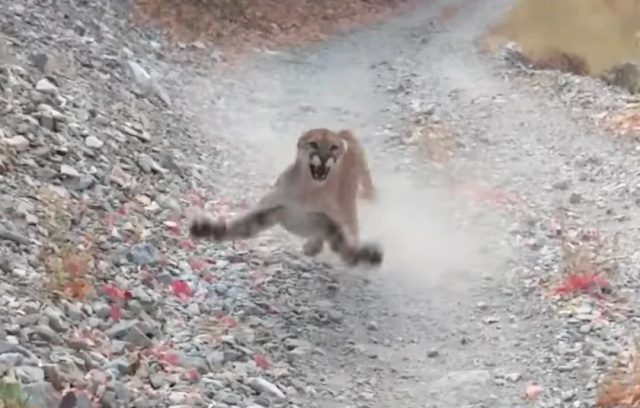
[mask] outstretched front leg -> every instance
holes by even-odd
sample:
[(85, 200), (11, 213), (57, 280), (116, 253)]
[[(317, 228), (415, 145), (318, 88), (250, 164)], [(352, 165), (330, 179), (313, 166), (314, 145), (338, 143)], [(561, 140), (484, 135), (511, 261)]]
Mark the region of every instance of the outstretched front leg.
[(212, 238), (217, 241), (247, 239), (255, 236), (262, 231), (272, 227), (278, 223), (284, 210), (283, 206), (276, 205), (276, 206), (263, 207), (252, 210), (228, 222), (221, 218), (216, 221), (204, 213), (195, 214), (190, 223), (190, 234), (195, 238)]

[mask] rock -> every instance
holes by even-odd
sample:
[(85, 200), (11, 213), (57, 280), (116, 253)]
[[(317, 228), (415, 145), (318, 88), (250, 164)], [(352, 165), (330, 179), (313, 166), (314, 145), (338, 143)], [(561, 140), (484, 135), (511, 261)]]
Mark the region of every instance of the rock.
[(153, 346), (153, 341), (141, 331), (138, 327), (134, 326), (129, 329), (124, 339), (127, 342), (138, 347), (142, 347), (144, 348)]
[(29, 59), (34, 66), (46, 75), (50, 75), (59, 68), (60, 65), (58, 59), (46, 53), (36, 53), (30, 55)]
[(131, 77), (137, 85), (142, 94), (146, 95), (152, 91), (152, 79), (148, 72), (144, 69), (141, 65), (134, 61), (127, 61), (125, 65)]
[(146, 154), (142, 153), (137, 155), (137, 163), (141, 170), (147, 173), (164, 173), (167, 171), (159, 165), (152, 157)]
[(154, 389), (159, 389), (163, 387), (167, 382), (164, 375), (163, 375), (159, 373), (155, 373), (157, 374), (153, 374), (149, 377), (149, 381), (151, 385)]
[(34, 328), (34, 333), (44, 340), (51, 343), (60, 344), (62, 343), (62, 339), (51, 327), (43, 325), (39, 325)]
[(39, 124), (49, 130), (57, 132), (62, 129), (63, 125), (66, 121), (66, 117), (61, 113), (49, 105), (47, 104), (40, 104), (38, 107), (38, 112), (34, 116), (38, 117)]
[(3, 139), (2, 142), (7, 146), (17, 151), (24, 151), (29, 148), (30, 142), (27, 138), (21, 135)]
[(218, 400), (223, 403), (228, 405), (235, 406), (240, 405), (242, 402), (242, 398), (238, 395), (225, 392), (222, 392), (219, 397)]
[(36, 83), (36, 90), (42, 93), (47, 94), (53, 96), (57, 96), (59, 92), (58, 88), (52, 81), (47, 78), (43, 78)]
[(47, 382), (37, 382), (39, 383), (27, 384), (22, 387), (23, 392), (28, 396), (29, 402), (33, 407), (44, 408), (58, 408), (59, 400), (56, 395), (58, 395), (51, 384)]
[(153, 265), (157, 263), (158, 259), (158, 253), (155, 247), (149, 243), (140, 243), (142, 244), (137, 244), (131, 247), (127, 254), (127, 260), (137, 265)]
[(488, 316), (483, 319), (483, 322), (486, 324), (495, 324), (499, 322), (500, 320), (501, 319), (497, 316)]
[(225, 357), (224, 352), (220, 351), (213, 351), (213, 352), (207, 355), (206, 358), (207, 362), (212, 370), (216, 370), (215, 369), (220, 367), (224, 364), (225, 360)]
[(85, 140), (85, 142), (86, 146), (95, 149), (99, 149), (104, 146), (104, 142), (103, 141), (94, 136), (88, 136)]
[(120, 131), (129, 136), (132, 136), (144, 142), (150, 142), (151, 138), (149, 134), (142, 129), (132, 124), (124, 124), (120, 126)]
[(124, 320), (117, 323), (113, 326), (104, 332), (110, 338), (120, 339), (124, 338), (130, 330), (137, 326), (138, 322), (134, 320), (130, 320), (126, 321)]
[(570, 195), (569, 199), (569, 203), (572, 204), (578, 204), (582, 202), (582, 195), (578, 193), (574, 192)]
[(560, 180), (562, 181), (555, 182), (552, 186), (553, 189), (560, 190), (568, 190), (570, 186), (570, 184), (568, 180)]
[(279, 399), (285, 399), (285, 395), (277, 386), (272, 383), (261, 377), (253, 377), (248, 379), (247, 384), (255, 391), (259, 394), (264, 394), (271, 397)]
[(41, 368), (29, 366), (20, 366), (15, 369), (16, 374), (23, 384), (43, 382), (45, 378), (45, 373)]
[(64, 164), (62, 164), (60, 168), (60, 174), (67, 177), (78, 178), (80, 177), (80, 173), (74, 168), (71, 166)]

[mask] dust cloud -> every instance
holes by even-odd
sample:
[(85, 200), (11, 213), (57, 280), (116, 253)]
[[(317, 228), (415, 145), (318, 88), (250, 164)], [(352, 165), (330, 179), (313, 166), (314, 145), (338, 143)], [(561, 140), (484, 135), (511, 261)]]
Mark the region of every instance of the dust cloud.
[[(489, 238), (495, 237), (500, 230), (496, 221), (484, 218), (482, 225), (474, 223), (465, 211), (453, 203), (460, 200), (451, 190), (440, 188), (427, 189), (417, 187), (401, 173), (375, 174), (379, 195), (378, 201), (372, 205), (363, 204), (360, 211), (361, 219), (362, 239), (379, 242), (385, 251), (384, 272), (395, 280), (403, 280), (410, 285), (445, 285), (462, 290), (466, 288), (472, 276), (489, 273), (500, 263), (504, 261), (507, 252), (495, 252), (495, 248), (489, 249)], [(461, 223), (465, 224), (464, 229), (460, 227)], [(460, 211), (453, 211), (454, 206)]]

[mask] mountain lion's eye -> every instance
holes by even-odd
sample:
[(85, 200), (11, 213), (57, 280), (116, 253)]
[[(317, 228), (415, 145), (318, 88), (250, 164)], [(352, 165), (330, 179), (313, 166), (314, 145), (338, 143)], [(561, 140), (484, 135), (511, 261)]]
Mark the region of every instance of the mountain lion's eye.
[(310, 142), (309, 145), (314, 149), (319, 149), (319, 147), (317, 143), (315, 142)]
[(331, 151), (335, 151), (338, 150), (338, 146), (336, 145), (332, 145), (331, 147)]

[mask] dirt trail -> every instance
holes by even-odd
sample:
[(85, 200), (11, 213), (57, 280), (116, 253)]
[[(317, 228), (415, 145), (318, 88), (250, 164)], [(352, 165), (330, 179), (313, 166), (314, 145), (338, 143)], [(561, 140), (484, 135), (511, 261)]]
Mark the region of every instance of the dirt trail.
[[(300, 283), (299, 298), (318, 303), (326, 295), (343, 321), (342, 329), (313, 331), (310, 327), (305, 335), (325, 352), (311, 356), (310, 369), (317, 376), (318, 392), (309, 394), (308, 407), (502, 407), (529, 406), (523, 399), (526, 383), (540, 383), (545, 389), (538, 406), (591, 407), (598, 373), (604, 364), (601, 356), (611, 357), (617, 350), (606, 334), (584, 327), (589, 318), (560, 319), (540, 290), (539, 280), (557, 267), (558, 251), (544, 233), (556, 208), (568, 205), (569, 190), (550, 187), (566, 179), (582, 197), (613, 182), (605, 175), (584, 182), (573, 160), (581, 155), (606, 154), (623, 163), (629, 160), (602, 141), (557, 100), (536, 94), (500, 76), (501, 65), (492, 57), (480, 55), (474, 44), (476, 36), (507, 8), (510, 1), (460, 2), (460, 11), (446, 23), (436, 22), (444, 2), (429, 2), (409, 14), (382, 25), (300, 50), (257, 57), (232, 75), (219, 75), (197, 79), (184, 91), (203, 129), (219, 139), (234, 177), (223, 177), (224, 194), (253, 195), (293, 158), (293, 142), (303, 129), (319, 126), (354, 129), (364, 142), (383, 198), (378, 207), (364, 211), (368, 234), (383, 241), (389, 261), (378, 271), (339, 271)], [(411, 127), (411, 115), (431, 110), (458, 133), (458, 147), (453, 162), (443, 168), (417, 160), (412, 148), (402, 141)], [(471, 183), (483, 182), (518, 196), (523, 201), (509, 206), (513, 211), (483, 207), (455, 192), (447, 182), (453, 179)], [(588, 219), (599, 211), (596, 197), (571, 208), (577, 218)], [(531, 251), (519, 245), (525, 240), (541, 240), (542, 250)], [(595, 306), (586, 301), (577, 307), (589, 316)], [(338, 294), (326, 288), (339, 282)]]

